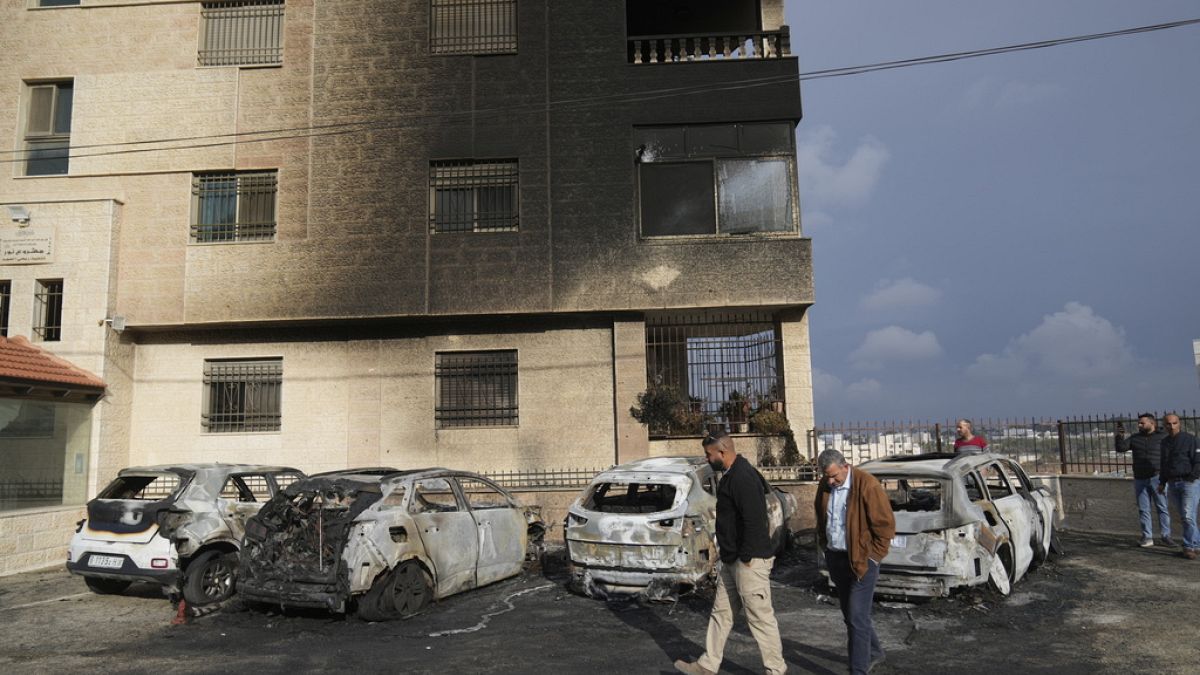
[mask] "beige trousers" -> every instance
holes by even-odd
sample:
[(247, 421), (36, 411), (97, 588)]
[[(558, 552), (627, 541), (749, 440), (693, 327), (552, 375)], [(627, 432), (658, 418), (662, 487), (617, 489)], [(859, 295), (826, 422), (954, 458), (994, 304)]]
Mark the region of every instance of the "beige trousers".
[(747, 565), (738, 560), (730, 564), (722, 564), (706, 638), (706, 652), (698, 661), (699, 665), (713, 672), (719, 671), (726, 642), (737, 614), (744, 608), (750, 631), (759, 646), (766, 674), (781, 674), (787, 670), (782, 654), (781, 639), (772, 604), (769, 576), (774, 559), (753, 558)]

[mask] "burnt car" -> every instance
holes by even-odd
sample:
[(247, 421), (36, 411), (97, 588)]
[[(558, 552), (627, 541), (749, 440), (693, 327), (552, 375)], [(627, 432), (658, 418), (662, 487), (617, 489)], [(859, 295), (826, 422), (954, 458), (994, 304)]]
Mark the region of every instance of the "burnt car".
[[(715, 537), (717, 476), (702, 457), (661, 457), (636, 460), (597, 474), (570, 507), (565, 524), (565, 536), (571, 568), (571, 587), (595, 599), (634, 594), (651, 599), (667, 599), (715, 578), (719, 556)], [(797, 510), (794, 496), (766, 484), (769, 525), (778, 551), (788, 544), (787, 520)]]
[(83, 577), (88, 587), (96, 593), (120, 593), (136, 580), (161, 584), (168, 595), (181, 594), (189, 604), (204, 605), (225, 600), (234, 592), (239, 550), (245, 523), (267, 500), (305, 474), (290, 467), (212, 463), (126, 468), (87, 505), (87, 518), (80, 521), (68, 549), (67, 570)]
[(245, 600), (292, 608), (323, 608), (340, 614), (355, 610), (361, 619), (376, 621), (412, 616), (435, 600), (520, 574), (526, 557), (538, 554), (545, 531), (538, 507), (525, 507), (489, 479), (469, 472), (444, 469), (402, 470), (372, 467), (319, 474), (293, 484), (269, 502), (248, 524), (241, 559), (240, 593)]
[(989, 584), (1002, 595), (1010, 594), (1012, 585), (1049, 556), (1054, 542), (1055, 499), (1044, 487), (1035, 486), (1017, 462), (995, 453), (899, 455), (863, 463), (860, 468), (880, 480), (889, 497), (896, 520), (896, 535), (881, 566), (876, 592), (881, 595), (911, 597), (947, 596), (954, 589)]

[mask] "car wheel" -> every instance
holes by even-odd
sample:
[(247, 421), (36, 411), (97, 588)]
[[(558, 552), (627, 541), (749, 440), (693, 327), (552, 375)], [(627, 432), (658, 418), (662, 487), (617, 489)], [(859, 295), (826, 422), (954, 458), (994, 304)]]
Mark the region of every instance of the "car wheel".
[(1011, 588), (1010, 565), (1007, 560), (1010, 556), (1008, 554), (1009, 549), (1005, 546), (998, 549), (995, 555), (992, 556), (991, 566), (989, 570), (989, 584), (995, 591), (1001, 595), (1006, 596), (1011, 593)]
[(390, 572), (380, 576), (359, 603), (358, 617), (367, 621), (380, 621), (413, 616), (425, 608), (432, 599), (432, 588), (427, 575), (417, 562), (409, 560), (396, 567)]
[(236, 554), (211, 549), (194, 559), (187, 568), (186, 576), (183, 586), (183, 597), (192, 606), (200, 606), (224, 601), (232, 595), (235, 589), (237, 566)]
[(88, 588), (93, 592), (99, 594), (118, 594), (124, 591), (131, 585), (130, 581), (111, 579), (92, 577), (83, 577)]

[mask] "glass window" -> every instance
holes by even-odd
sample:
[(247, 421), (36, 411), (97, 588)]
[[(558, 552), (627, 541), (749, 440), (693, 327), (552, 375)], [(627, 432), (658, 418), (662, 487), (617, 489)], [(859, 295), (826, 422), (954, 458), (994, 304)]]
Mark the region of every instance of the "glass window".
[(791, 123), (766, 123), (762, 124), (746, 124), (741, 126), (741, 152), (748, 154), (793, 154), (794, 128)]
[(641, 164), (640, 169), (641, 186), (640, 195), (642, 236), (654, 236), (716, 234), (716, 217), (713, 190), (713, 166), (711, 162), (664, 163)]
[(198, 61), (201, 66), (261, 65), (274, 65), (282, 62), (282, 39), (285, 8), (284, 0), (228, 0), (202, 3), (201, 16), (200, 45), (198, 52)]
[(0, 336), (8, 336), (10, 305), (11, 285), (11, 281), (4, 280), (0, 282)]
[(518, 165), (516, 160), (483, 161), (467, 160), (443, 160), (430, 163), (430, 231), (435, 233), (460, 232), (515, 231), (518, 227)]
[(69, 170), (69, 155), (71, 120), (73, 105), (73, 81), (30, 84), (28, 88), (29, 103), (24, 136), (26, 153), (25, 174), (30, 176), (67, 174)]
[(450, 484), (445, 478), (434, 478), (414, 482), (414, 493), (410, 511), (414, 513), (428, 513), (455, 512), (460, 510), (459, 504)]
[(38, 0), (37, 6), (42, 7), (76, 6), (80, 4), (80, 0)]
[(444, 352), (436, 354), (435, 371), (436, 397), (435, 422), (438, 428), (518, 425), (518, 378), (516, 350), (472, 352)]
[(192, 188), (193, 205), (192, 210), (191, 241), (198, 243), (215, 243), (239, 241), (268, 241), (274, 238), (276, 226), (275, 212), (277, 188), (277, 170), (194, 174)]
[(687, 128), (688, 155), (698, 157), (713, 157), (739, 154), (738, 139), (738, 128), (734, 125), (700, 125)]
[(63, 505), (83, 504), (87, 498), (88, 459), (90, 455), (91, 407), (87, 404), (25, 399), (0, 399), (0, 511)]
[(35, 295), (35, 313), (33, 331), (37, 339), (47, 342), (62, 340), (63, 279), (48, 279), (46, 280), (37, 280)]
[(280, 431), (281, 421), (282, 358), (244, 360), (206, 360), (204, 367), (204, 384), (205, 400), (201, 423), (208, 432), (235, 432)]
[(635, 129), (635, 146), (640, 152), (639, 157), (642, 162), (652, 162), (672, 158), (682, 158), (687, 157), (685, 137), (685, 131), (683, 127), (669, 127), (663, 128), (648, 127)]
[(736, 234), (754, 232), (779, 232), (792, 230), (791, 178), (789, 172), (789, 163), (785, 160), (722, 160), (717, 163), (719, 196), (719, 218), (721, 233)]

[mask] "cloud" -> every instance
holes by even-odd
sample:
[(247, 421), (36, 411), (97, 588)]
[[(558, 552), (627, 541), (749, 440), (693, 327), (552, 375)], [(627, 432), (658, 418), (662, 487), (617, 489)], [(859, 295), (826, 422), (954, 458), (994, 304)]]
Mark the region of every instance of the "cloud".
[(1030, 83), (1018, 81), (1010, 81), (1002, 84), (991, 78), (984, 78), (971, 84), (964, 93), (964, 102), (968, 108), (995, 108), (1009, 111), (1034, 107), (1061, 96), (1065, 90), (1061, 85), (1046, 83)]
[(881, 394), (883, 387), (878, 380), (871, 378), (865, 378), (846, 385), (841, 379), (830, 373), (814, 368), (812, 376), (813, 380), (814, 396), (819, 400), (835, 400), (846, 399), (854, 401), (859, 401), (875, 399)]
[(878, 380), (871, 378), (865, 378), (847, 386), (846, 391), (847, 397), (853, 400), (860, 400), (876, 398), (882, 391), (882, 385)]
[(942, 296), (942, 291), (917, 281), (911, 278), (892, 280), (885, 279), (880, 281), (874, 290), (860, 301), (860, 307), (865, 310), (874, 311), (929, 306), (937, 304)]
[(859, 206), (867, 201), (877, 185), (883, 168), (891, 155), (881, 141), (871, 137), (863, 138), (847, 159), (840, 165), (834, 157), (837, 134), (830, 126), (822, 126), (800, 135), (797, 144), (797, 170), (807, 218), (828, 218), (827, 212), (830, 208)]
[[(1061, 311), (1043, 317), (1042, 322), (1032, 330), (1011, 340), (1001, 353), (980, 355), (966, 371), (973, 378), (1011, 381), (1048, 375), (1079, 381), (1111, 378), (1126, 373), (1133, 365), (1134, 357), (1123, 330), (1097, 314), (1089, 306), (1076, 302), (1068, 302)], [(1089, 396), (1098, 396), (1103, 390), (1094, 387), (1087, 392)]]
[(892, 325), (868, 332), (863, 342), (848, 358), (856, 369), (865, 370), (877, 370), (882, 368), (885, 362), (922, 360), (939, 357), (943, 352), (934, 332), (929, 331), (917, 333), (896, 325)]

